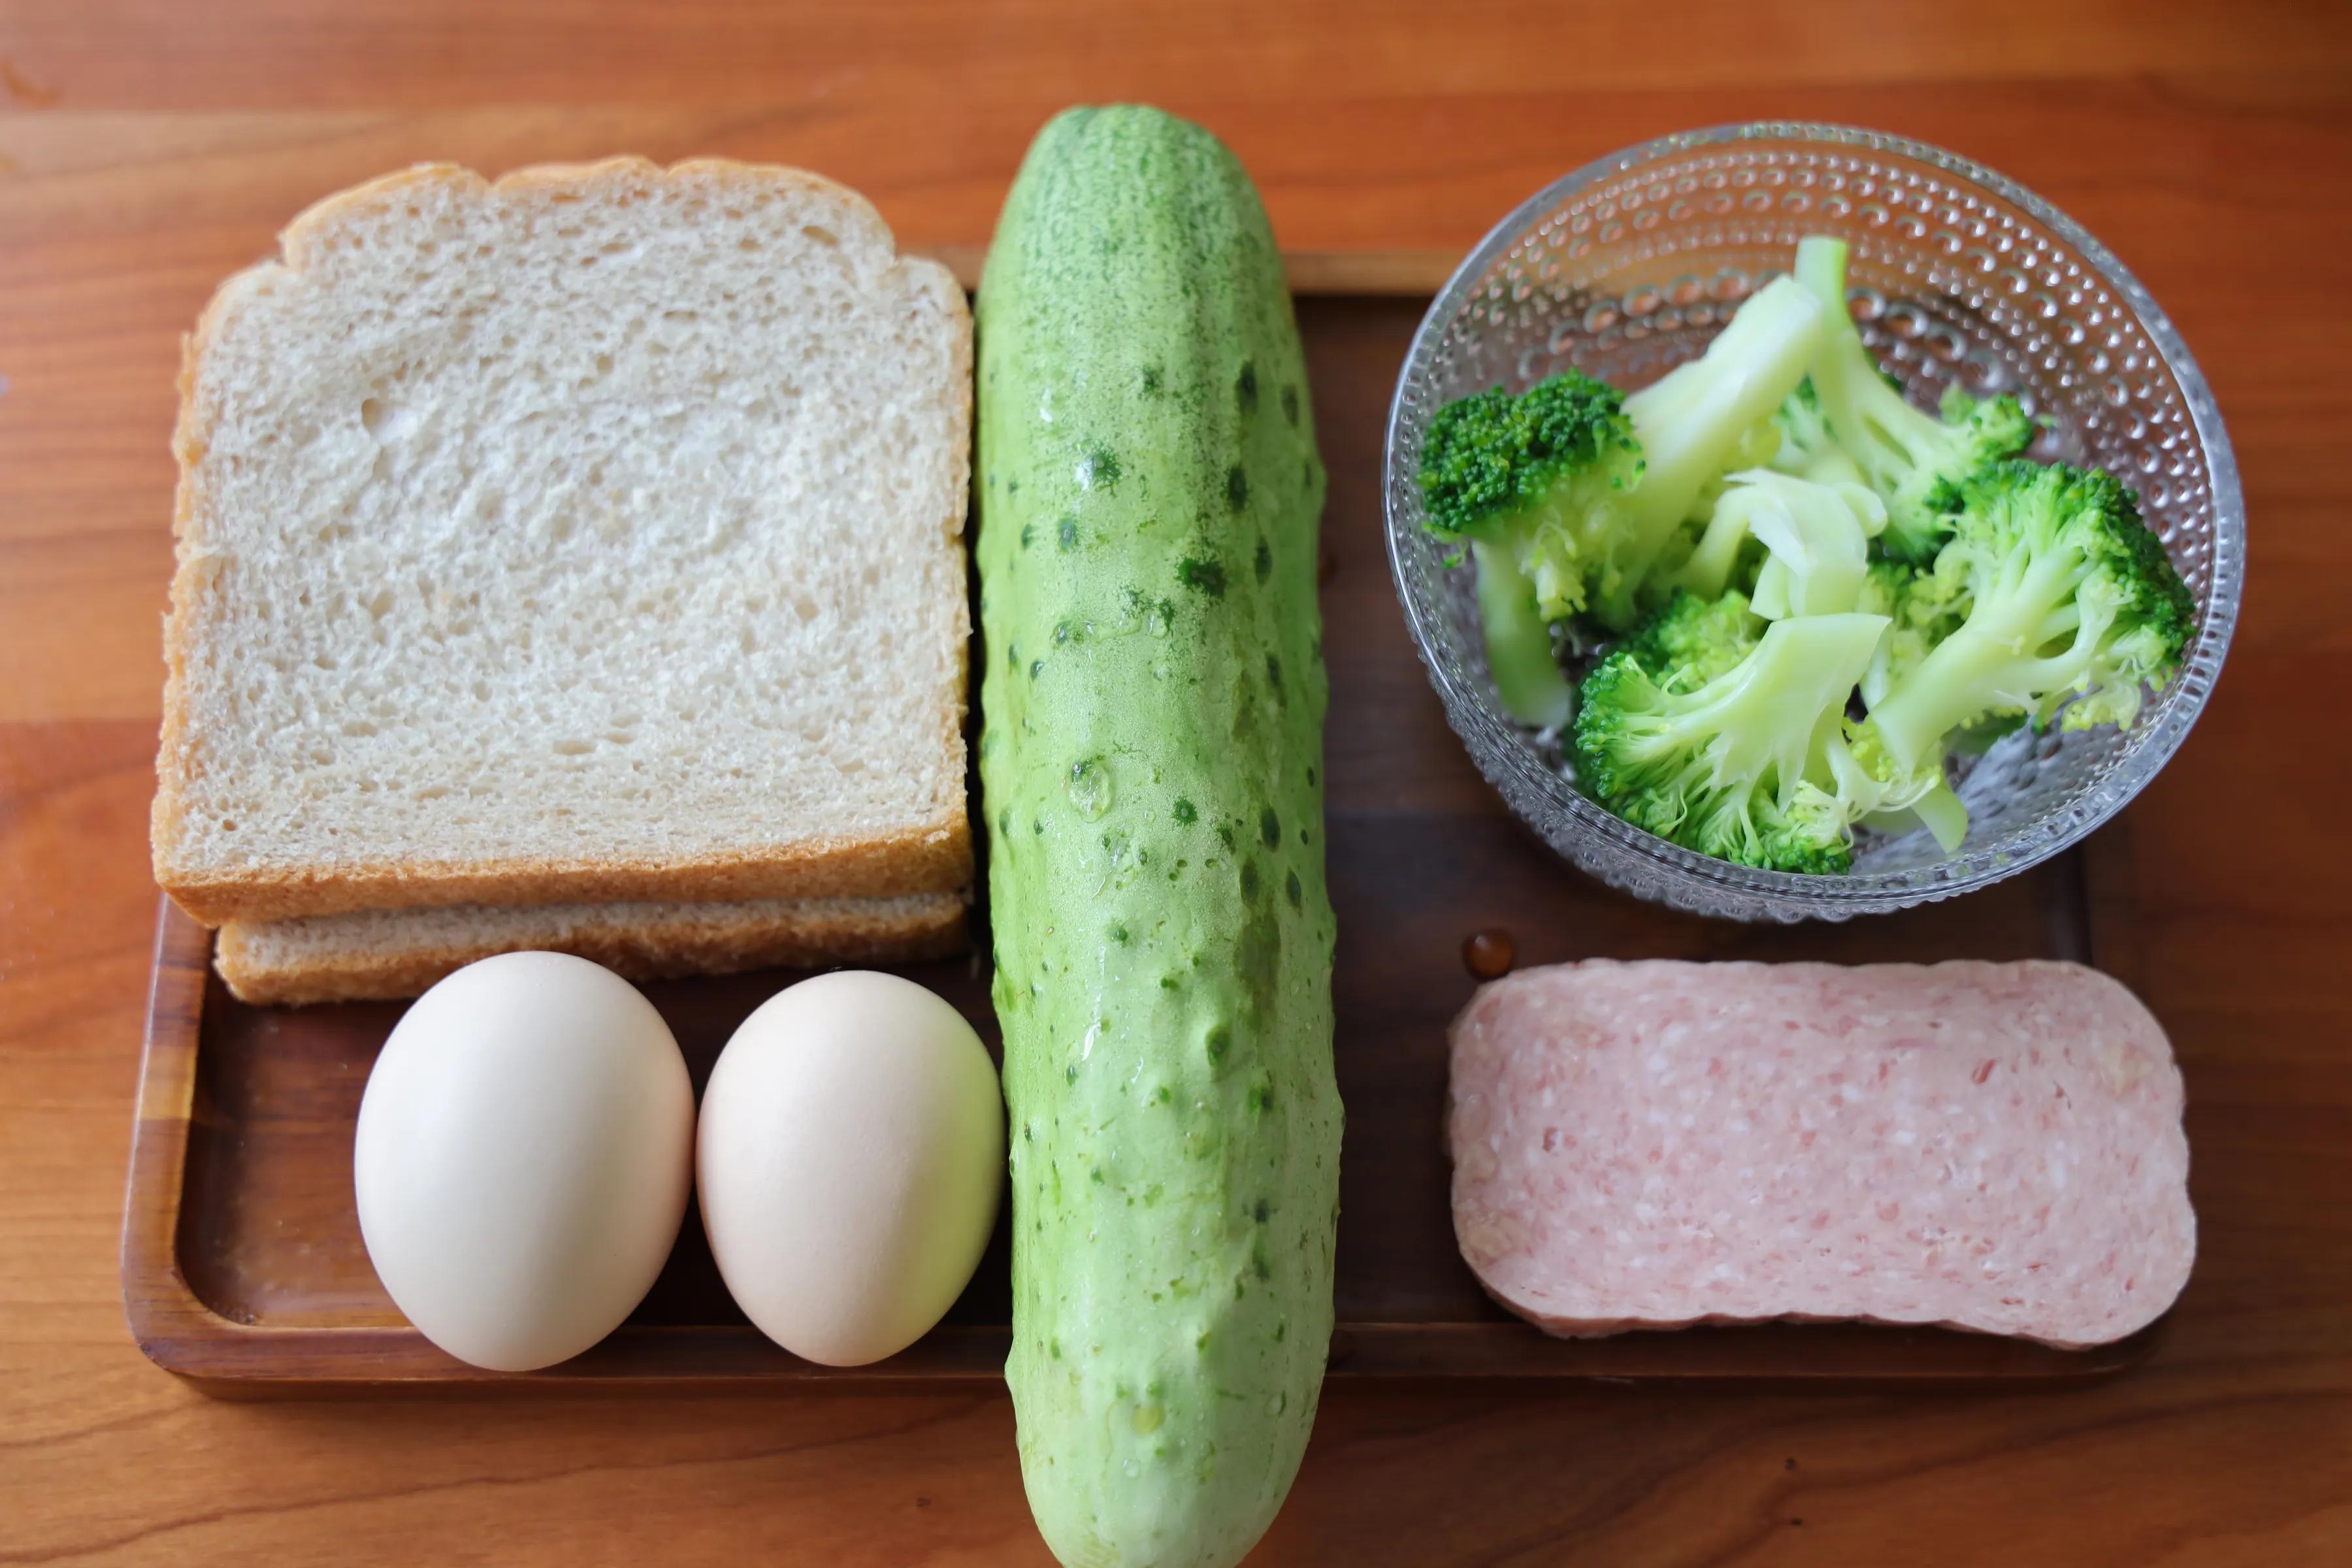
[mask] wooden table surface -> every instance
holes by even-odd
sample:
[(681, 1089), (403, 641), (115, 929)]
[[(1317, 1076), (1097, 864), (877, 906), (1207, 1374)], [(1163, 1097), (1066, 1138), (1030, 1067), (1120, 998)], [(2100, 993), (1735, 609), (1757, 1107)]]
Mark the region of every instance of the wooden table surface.
[(1327, 1399), (1301, 1480), (1257, 1561), (1267, 1563), (2346, 1563), (2352, 1558), (2352, 826), (2343, 785), (2352, 658), (2352, 8), (2336, 0), (1821, 0), (1776, 17), (1764, 4), (1102, 4), (1090, 0), (464, 4), (464, 0), (0, 0), (0, 1561), (330, 1561), (1045, 1563), (1024, 1503), (1003, 1394), (228, 1405), (205, 1401), (142, 1361), (122, 1326), (114, 1254), (153, 904), (144, 850), (165, 583), (176, 341), (218, 278), (269, 250), (276, 227), (311, 197), (407, 161), (449, 157), (488, 169), (625, 150), (802, 163), (865, 189), (909, 245), (982, 240), (1027, 138), (1065, 102), (1143, 98), (1205, 121), (1239, 151), (1291, 248), (1461, 247), (1553, 175), (1617, 146), (1684, 126), (1771, 115), (1868, 123), (1957, 148), (2036, 187), (2105, 238), (2167, 306), (2212, 379), (2237, 445), (2252, 524), (2252, 580), (2228, 673), (2202, 725), (2129, 814), (2137, 973), (2185, 1063), (2203, 1256), (2161, 1351), (2143, 1370), (2087, 1389), (1935, 1396), (1605, 1386), (1339, 1392)]

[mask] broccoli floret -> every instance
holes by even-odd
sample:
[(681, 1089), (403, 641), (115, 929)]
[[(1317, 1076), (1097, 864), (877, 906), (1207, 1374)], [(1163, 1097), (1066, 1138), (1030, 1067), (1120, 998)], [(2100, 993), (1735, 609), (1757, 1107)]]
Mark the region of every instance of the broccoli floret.
[(1733, 590), (1710, 600), (1685, 590), (1677, 590), (1670, 600), (1621, 646), (1630, 658), (1662, 689), (1673, 692), (1689, 692), (1733, 668), (1755, 648), (1761, 629), (1744, 595)]
[(1504, 708), (1517, 721), (1541, 729), (1565, 722), (1574, 696), (1553, 655), (1549, 626), (1582, 607), (1592, 578), (1606, 568), (1616, 510), (1640, 472), (1638, 454), (1615, 390), (1571, 371), (1548, 379), (1517, 396), (1496, 387), (1440, 407), (1425, 437), (1420, 478), (1432, 531), (1471, 542), (1488, 662)]
[(1906, 672), (1894, 675), (1856, 737), (1856, 751), (1881, 778), (1916, 769), (1954, 731), (1988, 717), (2019, 713), (2070, 730), (2107, 722), (2128, 726), (2139, 710), (2144, 688), (2160, 688), (2173, 677), (2194, 626), (2194, 601), (2154, 534), (2144, 525), (2129, 488), (2105, 473), (2010, 460), (1981, 470), (1946, 491), (1956, 526), (1929, 580), (1964, 583), (1965, 616)]
[(1845, 290), (1847, 247), (1841, 241), (1819, 236), (1803, 238), (1797, 250), (1796, 277), (1823, 306), (1826, 323), (1811, 379), (1829, 434), (1888, 507), (1888, 524), (1881, 547), (1892, 558), (1917, 562), (1928, 561), (1949, 525), (1937, 504), (1939, 487), (1964, 479), (1979, 468), (2022, 452), (2033, 437), (2032, 425), (2011, 395), (1976, 402), (1951, 389), (1940, 419), (1913, 406), (1879, 374), (1847, 310)]
[(1643, 603), (1659, 596), (1645, 580), (1698, 504), (1702, 491), (1739, 455), (1769, 448), (1769, 416), (1802, 375), (1816, 349), (1821, 307), (1800, 285), (1785, 278), (1761, 290), (1741, 308), (1699, 358), (1628, 398), (1573, 370), (1549, 378), (1515, 396), (1496, 387), (1440, 407), (1424, 437), (1420, 479), (1431, 531), (1509, 551), (1534, 590), (1539, 614), (1554, 621), (1585, 609), (1613, 631), (1633, 626)]
[(1633, 647), (1617, 648), (1594, 667), (1582, 682), (1573, 739), (1578, 778), (1591, 795), (1636, 826), (1709, 856), (1760, 868), (1828, 875), (1849, 868), (1854, 805), (1836, 794), (1830, 751), (1839, 742), (1846, 701), (1886, 624), (1885, 617), (1848, 614), (1801, 617), (1774, 623), (1738, 665), (1686, 692), (1671, 689), (1645, 671)]
[(1429, 529), (1443, 537), (1471, 539), (1509, 558), (1528, 584), (1542, 619), (1556, 622), (1583, 607), (1595, 585), (1610, 586), (1613, 545), (1625, 531), (1625, 511), (1642, 470), (1641, 455), (1616, 390), (1572, 370), (1544, 380), (1516, 396), (1496, 387), (1451, 402), (1437, 410), (1425, 435), (1420, 477)]

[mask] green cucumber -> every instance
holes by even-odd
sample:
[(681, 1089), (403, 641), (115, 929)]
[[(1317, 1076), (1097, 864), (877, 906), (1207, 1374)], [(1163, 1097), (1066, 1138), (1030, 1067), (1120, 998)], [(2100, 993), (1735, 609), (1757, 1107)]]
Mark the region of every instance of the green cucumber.
[(1324, 877), (1321, 731), (1327, 697), (1317, 598), (1318, 524), (1325, 491), (1298, 335), (1265, 215), (1243, 168), (1208, 132), (1146, 107), (1066, 111), (1039, 134), (1007, 199), (978, 293), (978, 560), (985, 655), (980, 754), (1011, 1152), (1014, 1343), (1007, 1366), (1027, 1495), (1046, 1543), (1071, 1566), (1232, 1564), (1264, 1533), (1292, 1482), (1311, 1426), (1329, 1342), (1341, 1113), (1331, 1059), (1332, 918)]

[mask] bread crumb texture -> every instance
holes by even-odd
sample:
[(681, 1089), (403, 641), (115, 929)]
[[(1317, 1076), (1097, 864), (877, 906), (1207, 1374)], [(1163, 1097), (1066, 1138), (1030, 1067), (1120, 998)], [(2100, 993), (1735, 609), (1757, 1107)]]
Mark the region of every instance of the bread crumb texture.
[(183, 468), (153, 845), (158, 880), (211, 921), (381, 906), (603, 896), (702, 898), (953, 889), (969, 879), (962, 722), (971, 331), (962, 293), (936, 263), (897, 256), (891, 233), (863, 197), (799, 171), (632, 160), (521, 171), (494, 184), (453, 166), (420, 167), (329, 198), (289, 227), (282, 255), (225, 283), (187, 344), (176, 451)]

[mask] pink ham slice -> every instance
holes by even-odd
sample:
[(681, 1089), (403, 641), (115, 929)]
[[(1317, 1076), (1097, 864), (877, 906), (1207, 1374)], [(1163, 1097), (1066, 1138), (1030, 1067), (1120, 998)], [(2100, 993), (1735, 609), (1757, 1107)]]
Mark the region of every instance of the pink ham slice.
[(1524, 972), (1484, 986), (1452, 1026), (1449, 1126), (1456, 1239), (1486, 1289), (1508, 1309), (1559, 1336), (1787, 1318), (1948, 1325), (2076, 1348), (2121, 1339), (2162, 1315), (2184, 1286), (2195, 1254), (2180, 1078), (2161, 1026), (2126, 989), (2096, 971), (2061, 963), (1951, 963), (1930, 966), (1588, 962)]

